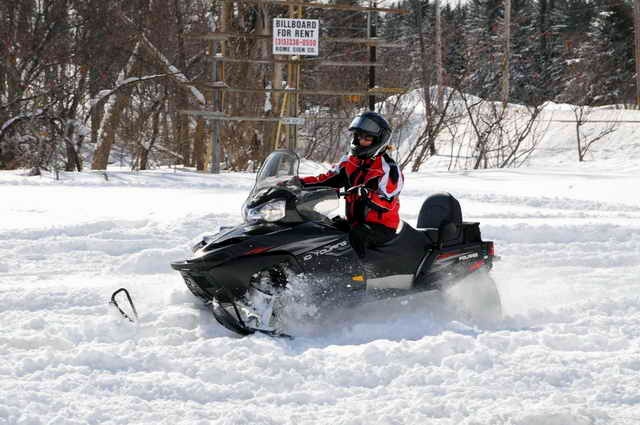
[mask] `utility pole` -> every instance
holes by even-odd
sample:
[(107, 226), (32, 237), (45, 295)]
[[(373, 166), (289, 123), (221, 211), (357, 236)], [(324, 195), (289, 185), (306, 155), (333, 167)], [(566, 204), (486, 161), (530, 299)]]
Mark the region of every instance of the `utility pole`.
[(502, 97), (503, 109), (507, 105), (509, 98), (510, 84), (509, 86), (510, 74), (509, 70), (510, 66), (510, 38), (511, 8), (511, 0), (504, 0), (504, 47), (503, 70), (502, 93)]
[(419, 0), (413, 0), (414, 11), (416, 18), (420, 56), (421, 79), (425, 108), (425, 117), (431, 117), (431, 110), (432, 106), (430, 84), (431, 86), (430, 72), (432, 68), (427, 69), (427, 59), (426, 44), (424, 39), (423, 24), (423, 13), (421, 4)]
[(443, 107), (443, 75), (442, 52), (442, 38), (441, 15), (440, 0), (435, 0), (434, 8), (435, 6), (435, 61), (436, 69), (437, 99), (436, 99), (438, 111), (442, 111)]
[(636, 105), (640, 105), (640, 0), (634, 0), (634, 24), (635, 46), (635, 58), (636, 80)]
[[(300, 73), (300, 63), (303, 57), (299, 56), (290, 56), (288, 65), (287, 88), (291, 90), (287, 95), (288, 107), (288, 117), (293, 118), (298, 116), (298, 90), (300, 86), (300, 81), (299, 77)], [(295, 153), (297, 146), (297, 124), (293, 123), (289, 123), (287, 126), (287, 149)], [(302, 19), (303, 13), (302, 7), (295, 8), (297, 7), (289, 5), (289, 18)]]
[[(211, 135), (211, 154), (209, 171), (213, 174), (220, 174), (220, 121), (216, 120), (210, 121)], [(209, 54), (212, 71), (212, 79), (214, 83), (223, 80), (219, 67), (224, 65), (218, 59), (218, 52), (219, 44), (225, 41), (220, 42), (212, 38), (209, 43)], [(222, 93), (215, 89), (212, 93), (211, 103), (212, 109), (214, 113), (222, 113)], [(217, 29), (214, 10), (211, 10), (210, 23), (210, 32), (215, 33)], [(223, 4), (221, 17), (222, 25), (222, 31), (225, 31), (225, 7)], [(225, 48), (222, 48), (221, 53), (223, 57)]]
[[(371, 39), (377, 37), (376, 20), (376, 16), (374, 11), (369, 11), (367, 16), (368, 26), (368, 38)], [(375, 88), (376, 83), (375, 80), (375, 66), (369, 66), (369, 79), (368, 88), (371, 89)], [(376, 44), (371, 44), (369, 48), (369, 60), (372, 64), (376, 62)], [(369, 106), (369, 110), (374, 111), (375, 107), (376, 100), (375, 95), (370, 95), (368, 99)], [(370, 3), (370, 8), (376, 8), (377, 6), (376, 0)]]
[[(211, 157), (210, 172), (213, 174), (220, 174), (220, 120), (211, 120)], [(218, 43), (219, 42), (213, 41), (210, 44), (210, 52), (212, 60), (211, 62), (212, 66), (212, 77), (213, 81), (219, 81), (218, 62), (216, 59)], [(220, 103), (221, 92), (215, 89), (212, 94), (212, 106), (214, 112), (221, 112)]]

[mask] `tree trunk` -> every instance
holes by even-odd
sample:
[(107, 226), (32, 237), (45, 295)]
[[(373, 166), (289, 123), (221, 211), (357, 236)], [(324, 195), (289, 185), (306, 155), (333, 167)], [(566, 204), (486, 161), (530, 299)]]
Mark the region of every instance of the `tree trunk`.
[(504, 0), (504, 42), (502, 88), (502, 98), (503, 108), (505, 108), (509, 100), (510, 84), (510, 65), (511, 43), (511, 33), (510, 29), (511, 19), (511, 0)]
[(435, 53), (436, 78), (437, 90), (436, 101), (438, 112), (442, 111), (443, 105), (443, 77), (444, 73), (442, 59), (442, 34), (441, 15), (440, 0), (435, 0), (435, 29), (434, 27), (435, 35), (435, 47), (434, 45)]
[(196, 160), (196, 168), (198, 171), (202, 171), (206, 170), (207, 165), (207, 161), (206, 144), (207, 136), (206, 125), (204, 119), (198, 118), (196, 123), (196, 127), (194, 139), (194, 156)]
[(159, 123), (160, 107), (157, 110), (153, 112), (152, 119), (152, 135), (150, 140), (148, 146), (141, 145), (139, 164), (139, 170), (147, 170), (148, 164), (149, 154), (155, 143), (157, 139), (159, 131)]
[[(122, 113), (129, 100), (129, 93), (123, 90), (118, 90), (118, 92), (110, 98), (106, 104), (100, 127), (98, 134), (99, 143), (94, 154), (92, 165), (92, 170), (105, 170), (107, 167), (110, 153), (115, 140), (116, 134), (119, 126)], [(138, 42), (131, 55), (125, 68), (120, 71), (116, 85), (121, 85), (129, 74), (133, 72), (137, 64), (137, 59), (140, 43)]]
[(581, 131), (581, 127), (583, 123), (584, 110), (582, 106), (574, 108), (573, 112), (576, 119), (576, 131), (577, 147), (579, 162), (582, 162), (584, 158), (583, 147), (582, 149)]
[[(193, 166), (197, 159), (194, 154), (192, 158), (191, 141), (188, 136), (189, 117), (183, 114), (177, 113), (175, 118), (176, 124), (175, 123), (176, 132), (175, 137), (183, 157), (185, 166)], [(183, 15), (181, 7), (181, 2), (178, 0), (174, 0), (174, 4), (177, 32), (177, 44), (178, 48), (177, 61), (178, 69), (185, 73), (186, 65), (186, 53), (184, 39), (183, 35), (184, 31)], [(176, 110), (188, 109), (188, 99), (184, 90), (179, 89), (176, 98)]]
[[(67, 159), (65, 167), (65, 171), (82, 171), (83, 166), (81, 157), (79, 153), (82, 145), (82, 137), (77, 134), (76, 115), (80, 100), (84, 95), (88, 77), (88, 73), (85, 67), (78, 69), (79, 75), (79, 80), (78, 85), (73, 95), (73, 100), (71, 104), (64, 114), (66, 117), (65, 121), (64, 136), (66, 148)], [(77, 143), (73, 143), (78, 137)]]
[[(91, 139), (90, 141), (92, 146), (97, 146), (99, 141), (99, 131), (104, 109), (104, 102), (100, 102), (92, 106), (90, 114), (91, 130)], [(89, 73), (89, 92), (91, 100), (99, 94), (99, 75), (96, 69), (92, 68)]]
[(83, 166), (81, 158), (78, 151), (80, 146), (75, 146), (73, 142), (74, 136), (76, 132), (76, 125), (72, 123), (69, 123), (66, 128), (65, 140), (66, 152), (67, 159), (65, 167), (65, 171), (82, 171)]
[(113, 100), (108, 103), (106, 108), (99, 133), (99, 138), (100, 142), (95, 152), (91, 168), (94, 170), (105, 170), (107, 167), (110, 153), (115, 140), (117, 130), (119, 126), (121, 115), (129, 99), (128, 93), (118, 92)]
[(634, 18), (634, 49), (635, 55), (636, 85), (636, 105), (640, 105), (640, 0), (634, 0), (634, 6), (633, 10)]
[[(422, 89), (423, 93), (425, 110), (425, 128), (424, 132), (428, 135), (432, 133), (432, 124), (434, 113), (431, 97), (430, 87), (431, 85), (431, 76), (432, 68), (427, 64), (431, 62), (427, 56), (427, 50), (424, 37), (423, 24), (423, 17), (422, 4), (416, 1), (414, 4), (416, 11), (416, 25), (419, 37), (418, 38), (419, 43), (420, 59)], [(432, 137), (427, 137), (424, 142), (428, 143), (422, 148), (421, 153), (414, 162), (413, 169), (417, 169), (424, 160), (427, 148), (431, 156), (436, 153), (435, 143)]]

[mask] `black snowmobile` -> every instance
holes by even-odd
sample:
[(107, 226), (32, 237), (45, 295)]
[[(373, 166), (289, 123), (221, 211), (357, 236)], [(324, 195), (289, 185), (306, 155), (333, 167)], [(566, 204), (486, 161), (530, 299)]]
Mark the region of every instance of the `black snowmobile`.
[(180, 272), (191, 292), (209, 304), (217, 321), (230, 330), (243, 335), (259, 332), (282, 336), (277, 319), (287, 305), (277, 301), (299, 280), (292, 278), (301, 274), (313, 277), (309, 297), (319, 305), (344, 306), (375, 298), (385, 298), (445, 288), (474, 273), (484, 273), (490, 281), (489, 295), (494, 308), (500, 309), (500, 301), (495, 286), (486, 272), (491, 269), (494, 258), (494, 242), (482, 241), (478, 223), (463, 222), (459, 203), (451, 194), (443, 193), (433, 195), (426, 199), (421, 209), (415, 229), (406, 222), (401, 223), (395, 238), (382, 246), (368, 248), (365, 260), (361, 261), (350, 246), (348, 234), (339, 220), (327, 218), (329, 214), (339, 209), (339, 192), (333, 188), (316, 188), (308, 190), (291, 183), (298, 174), (299, 158), (295, 153), (280, 150), (274, 152), (267, 158), (258, 172), (256, 182), (243, 207), (244, 223), (232, 228), (223, 228), (215, 235), (206, 237), (193, 248), (194, 255), (189, 259), (171, 264), (172, 268)]

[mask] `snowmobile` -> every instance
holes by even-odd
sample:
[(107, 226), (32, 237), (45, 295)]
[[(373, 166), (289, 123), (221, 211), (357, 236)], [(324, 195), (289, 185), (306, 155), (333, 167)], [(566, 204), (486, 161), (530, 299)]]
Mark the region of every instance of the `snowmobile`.
[[(463, 222), (460, 203), (449, 193), (434, 194), (424, 201), (417, 220), (417, 229), (403, 221), (392, 240), (381, 246), (368, 247), (364, 260), (360, 259), (350, 245), (347, 228), (341, 220), (328, 218), (331, 213), (338, 211), (340, 192), (334, 188), (302, 188), (297, 179), (300, 160), (295, 153), (279, 149), (268, 156), (258, 171), (255, 184), (242, 208), (244, 222), (238, 226), (221, 228), (218, 234), (203, 237), (192, 249), (193, 257), (174, 263), (170, 265), (180, 273), (191, 292), (209, 305), (215, 318), (222, 326), (242, 336), (258, 332), (274, 335), (285, 335), (277, 321), (287, 303), (279, 302), (297, 281), (296, 275), (312, 276), (309, 298), (321, 306), (344, 307), (367, 300), (400, 296), (425, 291), (442, 290), (474, 273), (488, 273), (495, 259), (493, 242), (482, 240), (478, 222)], [(494, 307), (499, 309), (500, 299), (492, 280), (488, 294)]]

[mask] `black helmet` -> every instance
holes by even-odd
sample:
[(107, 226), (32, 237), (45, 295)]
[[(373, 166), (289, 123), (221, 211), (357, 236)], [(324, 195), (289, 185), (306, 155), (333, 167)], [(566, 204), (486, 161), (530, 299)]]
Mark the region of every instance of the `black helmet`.
[[(381, 153), (384, 149), (388, 145), (392, 130), (386, 119), (381, 115), (375, 112), (369, 111), (361, 114), (354, 118), (349, 127), (349, 131), (354, 132), (354, 137), (351, 144), (351, 153), (360, 158), (371, 158)], [(373, 142), (370, 146), (364, 147), (360, 146), (356, 134), (364, 134), (373, 136)]]

